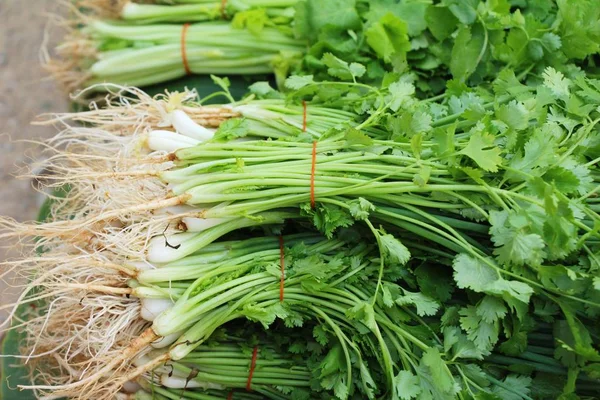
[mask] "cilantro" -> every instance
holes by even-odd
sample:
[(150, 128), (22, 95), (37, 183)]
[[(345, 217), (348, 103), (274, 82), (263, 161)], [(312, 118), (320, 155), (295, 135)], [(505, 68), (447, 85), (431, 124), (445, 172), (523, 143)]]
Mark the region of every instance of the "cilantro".
[(249, 124), (247, 120), (243, 118), (235, 118), (224, 121), (220, 126), (216, 133), (215, 131), (214, 140), (230, 140), (232, 139), (246, 137), (250, 130)]
[(485, 42), (483, 30), (478, 24), (472, 28), (464, 25), (459, 28), (452, 52), (452, 58), (450, 64), (450, 69), (454, 78), (464, 82), (475, 70), (478, 66), (481, 59), (482, 52), (485, 51)]
[(484, 322), (491, 323), (503, 318), (507, 314), (507, 310), (503, 303), (499, 299), (495, 297), (489, 296), (484, 296), (477, 306), (476, 311), (477, 315), (481, 317)]
[(269, 82), (264, 81), (260, 81), (254, 83), (247, 88), (250, 92), (259, 96), (264, 96), (272, 92), (274, 92), (274, 89), (270, 86)]
[(359, 198), (349, 203), (349, 210), (352, 217), (358, 220), (364, 220), (368, 218), (370, 211), (375, 210), (375, 206), (371, 203), (363, 198)]
[(511, 281), (501, 278), (496, 270), (483, 261), (464, 254), (459, 254), (454, 260), (453, 264), (455, 280), (459, 288), (467, 288), (476, 292), (485, 293), (502, 296), (506, 300), (513, 299), (523, 303), (528, 303), (530, 297), (533, 292), (532, 288), (524, 283), (516, 281)]
[(368, 136), (362, 132), (358, 130), (353, 128), (349, 128), (346, 132), (344, 138), (349, 146), (356, 146), (360, 145), (365, 146), (371, 146), (373, 143), (373, 139)]
[(469, 340), (473, 342), (477, 348), (483, 352), (487, 352), (491, 350), (498, 340), (499, 336), (499, 325), (495, 322), (487, 322), (478, 312), (478, 308), (471, 306), (464, 308), (460, 310), (460, 324), (462, 328), (466, 333)]
[(351, 63), (349, 64), (330, 53), (325, 53), (323, 56), (322, 61), (328, 68), (329, 75), (333, 76), (342, 80), (356, 80), (356, 78), (360, 78), (366, 72), (366, 68), (362, 64), (356, 63)]
[(419, 384), (419, 379), (409, 371), (400, 371), (394, 378), (394, 383), (396, 394), (400, 399), (405, 400), (409, 400), (418, 396), (421, 392), (421, 388)]
[(381, 244), (383, 253), (386, 260), (393, 264), (398, 264), (402, 265), (407, 263), (411, 256), (410, 252), (402, 242), (392, 235), (387, 233), (383, 232), (379, 234), (379, 240)]
[(448, 7), (451, 12), (459, 19), (461, 23), (466, 24), (471, 24), (475, 21), (477, 13), (478, 0), (468, 0), (464, 1), (458, 0), (445, 0), (441, 3)]
[(570, 80), (564, 77), (562, 73), (557, 71), (551, 67), (547, 67), (543, 74), (544, 81), (544, 85), (551, 90), (552, 94), (558, 99), (565, 100), (569, 97)]
[(529, 395), (530, 391), (530, 387), (532, 383), (532, 379), (528, 377), (516, 375), (509, 375), (504, 379), (502, 386), (495, 385), (492, 390), (494, 394), (498, 395), (500, 398), (508, 400), (520, 400), (524, 398)]
[(298, 2), (296, 6), (295, 31), (298, 36), (303, 36), (311, 38), (315, 38), (317, 33), (323, 28), (328, 25), (334, 25), (337, 29), (342, 30), (357, 29), (361, 27), (361, 20), (356, 7), (355, 0), (333, 0), (325, 2), (314, 0), (303, 0)]
[(600, 11), (594, 1), (586, 0), (578, 2), (574, 2), (565, 0), (558, 0), (557, 3), (559, 11), (558, 16), (561, 20), (561, 37), (563, 44), (562, 48), (567, 57), (581, 59), (590, 54), (597, 53), (600, 49)]
[(457, 389), (453, 378), (441, 356), (437, 348), (431, 347), (425, 351), (421, 359), (422, 365), (426, 367), (431, 375), (431, 379), (429, 382), (432, 387), (424, 387), (433, 393), (440, 392), (446, 395), (451, 395), (456, 393)]
[(240, 29), (245, 28), (254, 35), (259, 35), (263, 31), (264, 27), (272, 24), (267, 14), (265, 9), (253, 9), (249, 10), (243, 11), (236, 13), (231, 23), (234, 28)]
[(395, 60), (404, 58), (406, 53), (410, 48), (408, 36), (408, 29), (406, 23), (391, 13), (387, 13), (377, 22), (371, 25), (365, 32), (367, 44), (373, 49), (379, 58), (383, 59), (386, 63), (391, 63)]
[(496, 112), (496, 117), (503, 122), (510, 128), (516, 130), (523, 130), (528, 127), (529, 117), (529, 113), (524, 104), (513, 100), (509, 103), (505, 105), (501, 105)]
[(285, 84), (286, 88), (290, 89), (295, 90), (301, 89), (303, 87), (313, 83), (313, 76), (311, 75), (302, 76), (298, 76), (292, 75), (294, 76), (291, 76), (285, 80)]
[(328, 237), (331, 238), (338, 228), (351, 226), (354, 222), (354, 220), (350, 214), (345, 210), (337, 206), (328, 204), (320, 204), (313, 210), (309, 203), (302, 208), (302, 209), (305, 214), (311, 217), (314, 225), (316, 227)]
[(389, 86), (390, 98), (389, 108), (393, 111), (397, 111), (398, 109), (407, 107), (413, 103), (413, 96), (415, 92), (415, 88), (413, 84), (403, 81), (399, 81), (393, 83)]
[(440, 306), (436, 301), (425, 295), (421, 293), (414, 293), (404, 290), (403, 291), (404, 295), (401, 296), (395, 299), (395, 302), (399, 305), (406, 305), (410, 304), (415, 306), (417, 310), (417, 314), (420, 316), (428, 316), (436, 314)]
[(459, 152), (459, 153), (467, 156), (477, 163), (478, 166), (487, 171), (494, 172), (498, 171), (498, 167), (502, 164), (502, 159), (500, 156), (501, 150), (494, 145), (494, 137), (490, 134), (478, 132), (471, 136), (465, 148)]
[(437, 40), (442, 41), (450, 36), (455, 31), (458, 21), (452, 12), (447, 7), (428, 7), (425, 16), (427, 23), (427, 27), (431, 33)]

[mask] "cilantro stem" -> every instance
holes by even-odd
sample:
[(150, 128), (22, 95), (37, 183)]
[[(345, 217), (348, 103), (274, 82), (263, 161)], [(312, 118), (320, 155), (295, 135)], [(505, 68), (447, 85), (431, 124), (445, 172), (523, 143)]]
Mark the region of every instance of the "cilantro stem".
[(484, 31), (484, 41), (482, 45), (482, 47), (474, 64), (476, 69), (479, 65), (483, 58), (487, 49), (488, 45), (488, 31), (486, 26), (478, 12), (477, 17)]
[(313, 312), (321, 317), (333, 330), (338, 338), (343, 350), (345, 359), (347, 372), (346, 377), (347, 380), (346, 385), (349, 390), (352, 386), (352, 365), (349, 351), (346, 344), (346, 340), (348, 340), (343, 333), (335, 323), (330, 319), (328, 315), (323, 312), (319, 309), (313, 306), (308, 306)]

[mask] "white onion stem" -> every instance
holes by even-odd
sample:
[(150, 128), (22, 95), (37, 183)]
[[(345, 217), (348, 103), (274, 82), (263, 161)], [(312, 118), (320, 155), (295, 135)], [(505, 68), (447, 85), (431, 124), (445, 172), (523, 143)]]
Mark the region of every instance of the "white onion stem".
[(156, 151), (161, 151), (172, 152), (184, 148), (194, 147), (200, 143), (200, 141), (194, 139), (174, 132), (163, 130), (153, 130), (148, 135), (147, 144), (150, 149)]
[(159, 299), (141, 298), (141, 317), (145, 320), (150, 321), (154, 321), (155, 318), (164, 311), (172, 308), (174, 303), (169, 299)]
[(171, 114), (171, 121), (173, 126), (177, 131), (179, 133), (186, 136), (200, 141), (204, 141), (212, 139), (214, 135), (213, 131), (202, 126), (193, 121), (184, 111), (180, 110), (174, 110)]

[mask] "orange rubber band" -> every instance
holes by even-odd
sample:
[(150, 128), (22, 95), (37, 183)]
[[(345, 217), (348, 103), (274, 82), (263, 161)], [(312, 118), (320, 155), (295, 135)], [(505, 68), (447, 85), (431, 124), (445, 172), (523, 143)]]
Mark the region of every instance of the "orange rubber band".
[(231, 391), (228, 393), (227, 400), (233, 400), (233, 391)]
[(250, 369), (248, 378), (246, 386), (246, 390), (248, 391), (252, 391), (251, 385), (254, 372), (256, 365), (258, 350), (258, 346), (255, 346), (253, 350)]
[(182, 61), (185, 71), (187, 75), (191, 75), (192, 73), (187, 59), (186, 46), (186, 37), (188, 29), (190, 25), (190, 23), (185, 23), (183, 26), (181, 36), (181, 55)]
[(222, 19), (226, 19), (227, 18), (226, 11), (227, 0), (222, 0), (221, 3), (221, 17)]
[(307, 108), (306, 101), (304, 101), (302, 102), (303, 108), (303, 118), (302, 131), (305, 132), (307, 128)]
[(280, 302), (283, 302), (284, 298), (284, 289), (285, 273), (285, 269), (284, 244), (284, 240), (282, 235), (279, 236), (280, 254), (280, 266), (281, 270), (280, 287)]
[(310, 181), (310, 198), (311, 208), (315, 209), (315, 175), (316, 167), (317, 141), (313, 141), (312, 156), (311, 174)]

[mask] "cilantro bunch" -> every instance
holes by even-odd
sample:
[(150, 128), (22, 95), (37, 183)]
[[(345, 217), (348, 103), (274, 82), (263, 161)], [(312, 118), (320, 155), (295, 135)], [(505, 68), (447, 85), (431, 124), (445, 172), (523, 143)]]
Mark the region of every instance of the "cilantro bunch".
[(402, 73), (413, 72), (417, 78), (417, 89), (426, 94), (443, 92), (447, 80), (451, 79), (471, 85), (486, 84), (507, 68), (513, 70), (518, 77), (525, 77), (529, 72), (539, 73), (547, 66), (565, 70), (593, 64), (591, 57), (598, 52), (598, 8), (592, 1), (514, 1), (444, 0), (440, 1), (352, 0), (329, 1), (324, 5), (315, 0), (304, 0), (296, 6), (295, 34), (299, 37), (308, 38), (311, 45), (305, 57), (305, 68), (316, 76), (345, 78), (336, 71), (340, 64), (335, 57), (347, 63), (360, 63), (363, 67), (363, 80), (378, 82), (387, 70)]
[[(379, 276), (372, 294), (364, 294), (364, 300), (381, 295), (416, 307), (417, 316), (435, 315), (443, 309), (438, 334), (448, 357), (496, 360), (504, 369), (521, 362), (537, 372), (581, 375), (582, 380), (574, 387), (565, 382), (564, 390), (571, 393), (593, 381), (598, 358), (597, 327), (586, 322), (598, 316), (597, 270), (598, 217), (595, 199), (598, 153), (587, 143), (596, 143), (600, 91), (598, 82), (580, 73), (570, 79), (551, 68), (546, 68), (537, 86), (522, 85), (510, 70), (502, 73), (493, 85), (493, 91), (451, 85), (443, 102), (415, 99), (413, 83), (402, 78), (379, 90), (358, 84), (315, 84), (310, 77), (291, 77), (286, 84), (296, 90), (289, 100), (306, 97), (329, 105), (338, 104), (366, 115), (358, 126), (334, 128), (319, 140), (315, 182), (318, 206), (314, 209), (307, 203), (310, 172), (310, 143), (297, 142), (229, 143), (219, 143), (219, 131), (214, 142), (175, 152), (182, 169), (165, 172), (162, 177), (173, 184), (174, 194), (189, 194), (191, 203), (223, 203), (217, 208), (207, 210), (205, 216), (222, 218), (241, 213), (250, 214), (282, 206), (299, 206), (317, 228), (330, 237), (340, 228), (365, 223), (379, 248), (382, 275), (392, 264), (414, 259), (424, 263), (421, 278), (413, 265), (402, 276), (413, 284), (408, 288), (400, 288)], [(200, 165), (216, 158), (211, 151), (226, 151), (232, 160), (243, 156), (254, 161), (240, 166), (203, 169)], [(173, 258), (194, 248), (186, 247), (168, 251)], [(447, 269), (445, 273), (435, 273), (431, 263)], [(270, 152), (279, 155), (276, 163), (267, 162)], [(371, 138), (359, 130), (371, 127)], [(459, 299), (467, 301), (461, 305), (451, 304)], [(445, 289), (434, 287), (445, 281)], [(546, 356), (554, 355), (560, 362)]]

